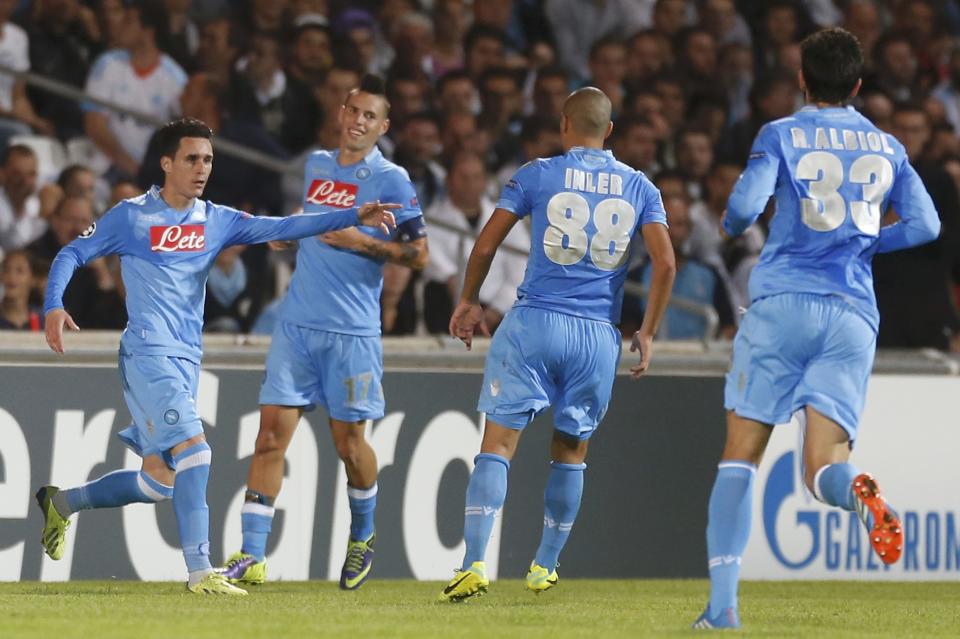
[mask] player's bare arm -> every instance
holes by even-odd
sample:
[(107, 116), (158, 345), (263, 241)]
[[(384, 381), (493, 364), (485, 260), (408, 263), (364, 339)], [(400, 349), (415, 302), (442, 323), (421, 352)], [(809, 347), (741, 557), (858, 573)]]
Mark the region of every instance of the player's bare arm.
[(65, 324), (70, 329), (76, 331), (80, 330), (76, 323), (66, 310), (61, 308), (50, 311), (45, 317), (45, 334), (46, 340), (51, 350), (59, 354), (64, 354), (63, 337), (63, 328)]
[(401, 205), (397, 203), (382, 203), (377, 201), (366, 203), (360, 206), (357, 212), (358, 217), (362, 225), (376, 228), (378, 227), (386, 233), (389, 233), (391, 229), (396, 227), (396, 219), (391, 211), (401, 208)]
[(428, 259), (428, 247), (426, 238), (418, 238), (409, 242), (386, 241), (371, 237), (354, 229), (344, 229), (319, 236), (322, 242), (334, 247), (350, 250), (367, 255), (371, 257), (411, 268), (415, 270), (421, 270), (426, 266)]
[(642, 360), (630, 369), (632, 378), (636, 379), (645, 373), (651, 361), (653, 340), (666, 309), (676, 272), (675, 256), (666, 227), (660, 224), (645, 224), (642, 229), (644, 242), (651, 260), (652, 276), (643, 322), (640, 329), (632, 336), (631, 352), (639, 351)]
[(484, 318), (484, 312), (479, 300), (479, 293), (497, 250), (520, 218), (506, 210), (497, 208), (479, 235), (469, 258), (460, 300), (452, 315), (449, 327), (450, 335), (464, 342), (469, 351), (472, 346), (472, 337), (478, 328), (485, 337), (490, 334)]

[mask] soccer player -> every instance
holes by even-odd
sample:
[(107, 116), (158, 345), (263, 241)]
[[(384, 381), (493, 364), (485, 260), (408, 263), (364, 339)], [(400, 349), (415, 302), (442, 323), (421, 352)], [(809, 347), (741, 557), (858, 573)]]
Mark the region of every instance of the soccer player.
[(461, 569), (438, 599), (455, 602), (486, 592), (489, 585), (484, 558), (493, 525), (506, 497), (508, 469), (524, 427), (553, 404), (555, 421), (541, 541), (526, 578), (527, 588), (537, 593), (557, 585), (557, 560), (572, 528), (581, 500), (588, 442), (606, 412), (621, 351), (619, 320), (631, 239), (640, 227), (651, 261), (653, 273), (643, 324), (633, 337), (631, 351), (640, 350), (641, 361), (630, 369), (636, 379), (650, 366), (653, 339), (667, 303), (675, 272), (674, 255), (666, 227), (666, 216), (659, 192), (641, 173), (616, 160), (603, 146), (612, 129), (610, 100), (602, 91), (588, 86), (571, 94), (564, 103), (560, 124), (563, 156), (531, 161), (519, 169), (505, 187), (491, 219), (485, 225), (470, 256), (461, 296), (450, 322), (450, 333), (470, 347), (476, 331), (489, 335), (478, 296), (496, 250), (514, 225), (529, 214), (532, 218), (532, 245), (525, 278), (518, 292), (518, 300), (500, 324), (490, 345), (478, 409), (487, 414), (483, 437), (466, 493), (464, 533), (466, 550)]
[(75, 270), (92, 259), (111, 254), (120, 254), (129, 320), (120, 342), (119, 367), (124, 396), (134, 424), (120, 433), (122, 441), (144, 458), (141, 470), (117, 471), (69, 491), (46, 485), (36, 495), (44, 517), (43, 546), (50, 558), (61, 559), (70, 515), (82, 509), (114, 507), (136, 502), (150, 503), (172, 498), (189, 579), (188, 587), (193, 593), (247, 594), (213, 571), (209, 560), (209, 517), (206, 501), (211, 455), (195, 405), (201, 355), (202, 313), (207, 275), (217, 254), (226, 246), (308, 236), (360, 224), (379, 226), (394, 219), (386, 209), (400, 206), (371, 204), (330, 214), (278, 218), (256, 217), (199, 199), (212, 170), (211, 130), (201, 121), (185, 119), (168, 123), (158, 132), (165, 183), (134, 199), (122, 201), (58, 253), (51, 267), (45, 302), (46, 341), (55, 352), (63, 354), (63, 326), (79, 330), (62, 303), (63, 292)]
[(234, 583), (260, 584), (266, 580), (266, 550), (274, 513), (274, 506), (283, 479), (285, 454), (303, 412), (322, 404), (328, 411), (329, 427), (338, 455), (345, 465), (351, 521), (347, 550), (339, 582), (342, 589), (352, 590), (360, 587), (370, 575), (375, 547), (374, 512), (376, 506), (378, 465), (375, 453), (364, 436), (366, 421), (383, 417), (385, 404), (382, 389), (382, 345), (380, 335), (380, 300), (385, 262), (422, 270), (428, 258), (426, 232), (416, 193), (405, 170), (384, 159), (376, 145), (389, 126), (389, 106), (380, 77), (368, 75), (349, 93), (339, 112), (340, 138), (338, 150), (314, 152), (305, 165), (304, 211), (326, 213), (352, 206), (355, 199), (383, 199), (403, 204), (396, 213), (397, 225), (395, 235), (351, 229), (300, 241), (296, 268), (273, 335), (260, 396), (261, 418), (241, 516), (243, 537), (241, 550), (228, 558), (223, 573)]
[[(811, 35), (801, 43), (802, 65), (799, 81), (808, 105), (790, 117), (769, 123), (757, 134), (746, 169), (730, 195), (722, 228), (732, 237), (743, 232), (763, 211), (770, 196), (775, 195), (776, 206), (769, 237), (750, 278), (751, 305), (735, 339), (732, 365), (726, 380), (727, 437), (709, 503), (707, 542), (711, 588), (709, 604), (694, 628), (738, 628), (737, 591), (741, 558), (749, 537), (753, 479), (774, 425), (787, 422), (793, 413), (803, 409), (805, 433), (802, 455), (804, 483), (819, 501), (857, 513), (868, 528), (871, 545), (885, 564), (896, 562), (901, 553), (903, 538), (900, 523), (881, 495), (875, 479), (847, 462), (856, 436), (874, 356), (878, 317), (871, 272), (872, 255), (926, 243), (937, 237), (941, 225), (932, 202), (898, 141), (875, 127), (847, 103), (859, 91), (863, 56), (856, 38), (843, 29), (827, 29)], [(900, 215), (900, 222), (881, 228), (881, 220), (889, 204)]]

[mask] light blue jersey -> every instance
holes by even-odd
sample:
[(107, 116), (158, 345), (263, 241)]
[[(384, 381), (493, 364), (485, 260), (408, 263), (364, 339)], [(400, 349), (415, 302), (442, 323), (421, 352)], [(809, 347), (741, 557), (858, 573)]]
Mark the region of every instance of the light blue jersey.
[[(383, 261), (369, 256), (332, 247), (314, 237), (300, 241), (295, 272), (281, 310), (281, 320), (314, 329), (360, 336), (380, 336), (380, 296), (383, 280), (382, 271)], [(388, 238), (381, 230), (364, 227), (361, 231), (381, 240), (398, 239), (408, 241), (424, 235), (422, 224), (416, 225), (415, 237), (405, 237), (410, 221), (423, 217), (415, 191), (405, 170), (385, 159), (375, 146), (362, 161), (344, 167), (338, 163), (339, 151), (319, 151), (311, 154), (306, 163), (304, 186), (304, 212), (330, 214), (355, 206), (356, 202), (380, 201), (399, 203), (403, 208), (394, 211), (398, 227)]]
[(619, 323), (630, 241), (641, 225), (651, 223), (666, 224), (666, 216), (659, 192), (643, 174), (617, 161), (609, 151), (575, 147), (561, 156), (535, 160), (521, 167), (504, 188), (497, 206), (522, 217), (532, 214), (532, 246), (524, 280), (518, 291), (517, 306), (530, 306), (613, 323)]
[(593, 434), (607, 410), (621, 350), (620, 332), (612, 325), (619, 321), (631, 239), (642, 224), (667, 222), (659, 191), (640, 173), (621, 163), (608, 151), (574, 147), (561, 157), (535, 160), (522, 167), (506, 185), (497, 206), (521, 217), (532, 215), (532, 245), (524, 281), (518, 292), (518, 300), (497, 329), (486, 360), (484, 378), (478, 409), (494, 422), (508, 428), (521, 429), (549, 406), (554, 406), (555, 428), (575, 439), (587, 439)]
[[(806, 108), (789, 117), (769, 124), (759, 132), (745, 170), (730, 196), (724, 227), (731, 236), (740, 233), (762, 213), (771, 194), (775, 194), (776, 206), (768, 240), (750, 277), (751, 306), (734, 341), (733, 363), (726, 382), (725, 407), (743, 417), (769, 424), (785, 423), (795, 411), (809, 405), (844, 428), (851, 442), (855, 439), (873, 360), (879, 319), (873, 290), (871, 261), (874, 254), (909, 247), (935, 239), (941, 226), (933, 203), (897, 140), (876, 128), (853, 108)], [(881, 220), (889, 205), (895, 209), (902, 221), (881, 229)]]
[(172, 209), (162, 198), (156, 186), (143, 195), (120, 203), (59, 252), (50, 269), (45, 301), (46, 313), (62, 307), (62, 294), (75, 270), (92, 259), (110, 254), (120, 254), (129, 320), (120, 344), (120, 369), (125, 399), (136, 424), (119, 435), (134, 450), (140, 455), (164, 454), (170, 465), (169, 449), (203, 431), (195, 403), (201, 353), (201, 334), (207, 275), (218, 253), (227, 246), (299, 238), (353, 226), (359, 223), (355, 208), (332, 215), (305, 215), (286, 218), (255, 217), (231, 208), (196, 199), (187, 210)]
[[(904, 248), (935, 239), (939, 231), (939, 220), (934, 205), (899, 142), (892, 136), (881, 131), (851, 107), (819, 109), (807, 106), (790, 117), (765, 125), (756, 138), (745, 170), (730, 196), (724, 227), (729, 235), (738, 235), (758, 218), (771, 195), (775, 195), (776, 210), (764, 248), (750, 278), (751, 301), (782, 293), (807, 293), (840, 296), (860, 312), (876, 331), (879, 321), (872, 279), (871, 260), (874, 254)], [(903, 221), (881, 229), (881, 220), (889, 205), (893, 207)]]

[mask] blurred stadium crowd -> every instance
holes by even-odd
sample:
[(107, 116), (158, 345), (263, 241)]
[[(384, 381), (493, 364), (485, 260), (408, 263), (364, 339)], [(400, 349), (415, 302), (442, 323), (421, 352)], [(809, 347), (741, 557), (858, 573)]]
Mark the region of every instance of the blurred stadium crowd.
[[(841, 25), (859, 37), (868, 61), (856, 107), (903, 143), (938, 207), (945, 232), (935, 244), (875, 258), (874, 269), (881, 316), (880, 346), (960, 350), (957, 294), (960, 271), (960, 0), (146, 0), (0, 0), (0, 67), (42, 75), (114, 104), (165, 120), (180, 114), (204, 119), (218, 136), (290, 164), (285, 174), (219, 152), (205, 198), (260, 214), (287, 215), (301, 205), (303, 159), (311, 150), (338, 146), (337, 109), (365, 71), (385, 76), (392, 123), (380, 149), (409, 172), (429, 224), (430, 264), (419, 274), (388, 266), (383, 301), (384, 334), (443, 333), (475, 233), (490, 215), (503, 182), (527, 159), (559, 153), (558, 113), (568, 92), (582, 85), (597, 85), (614, 101), (615, 127), (609, 146), (620, 160), (650, 175), (662, 192), (679, 261), (674, 296), (715, 310), (721, 321), (716, 335), (707, 335), (704, 315), (671, 306), (662, 336), (678, 340), (733, 336), (739, 307), (748, 306), (747, 278), (764, 242), (764, 219), (735, 241), (722, 239), (718, 225), (728, 195), (745, 163), (755, 134), (765, 122), (787, 116), (803, 103), (797, 85), (800, 39), (820, 27)], [(39, 312), (46, 270), (57, 251), (120, 199), (134, 196), (163, 179), (151, 140), (154, 126), (98, 104), (77, 102), (0, 72), (0, 250), (3, 254), (0, 328), (43, 330)], [(207, 286), (206, 330), (266, 333), (292, 264), (289, 255), (259, 246), (221, 253)], [(126, 322), (118, 260), (104, 258), (84, 267), (67, 290), (66, 304), (81, 327), (120, 329)], [(482, 294), (493, 324), (511, 305), (522, 277), (529, 234), (522, 227), (507, 243), (521, 251), (501, 254)], [(643, 298), (627, 294), (622, 329), (629, 334), (642, 318)], [(646, 272), (642, 247), (637, 248), (628, 278), (642, 285)]]

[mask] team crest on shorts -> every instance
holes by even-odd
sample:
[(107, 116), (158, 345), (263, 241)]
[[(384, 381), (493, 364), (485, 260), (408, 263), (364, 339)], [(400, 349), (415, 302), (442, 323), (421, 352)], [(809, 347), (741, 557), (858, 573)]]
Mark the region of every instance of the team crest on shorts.
[(175, 425), (179, 420), (179, 414), (177, 410), (173, 409), (168, 409), (164, 414), (164, 421), (169, 425)]
[(490, 393), (493, 397), (497, 397), (499, 395), (501, 388), (501, 383), (499, 379), (493, 379), (490, 384)]

